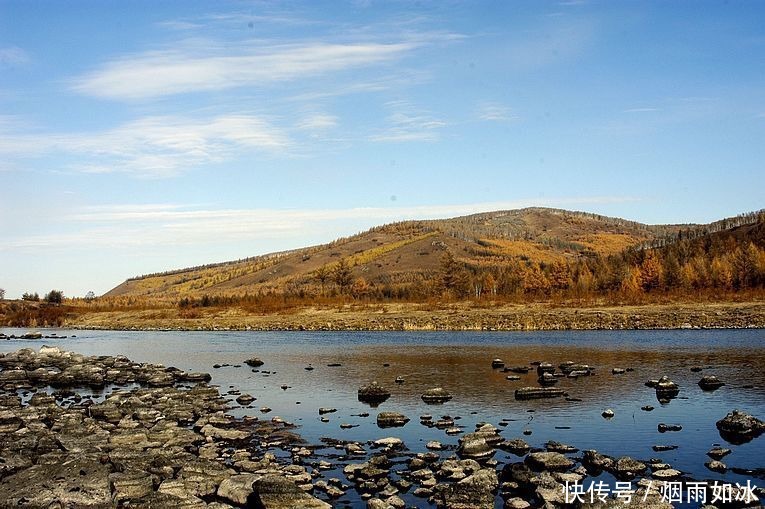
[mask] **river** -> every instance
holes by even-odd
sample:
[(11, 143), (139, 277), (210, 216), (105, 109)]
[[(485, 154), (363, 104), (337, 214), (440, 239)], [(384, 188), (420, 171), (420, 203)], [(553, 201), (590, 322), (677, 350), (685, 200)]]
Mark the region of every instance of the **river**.
[[(695, 479), (765, 485), (765, 479), (731, 472), (721, 475), (705, 468), (706, 452), (717, 443), (734, 451), (722, 460), (730, 467), (753, 469), (764, 467), (765, 436), (741, 445), (728, 444), (720, 436), (714, 423), (735, 408), (765, 419), (765, 330), (598, 331), (548, 332), (166, 332), (66, 330), (47, 329), (44, 334), (57, 333), (67, 339), (11, 340), (0, 342), (0, 352), (51, 345), (89, 355), (125, 355), (134, 361), (159, 363), (187, 370), (210, 372), (223, 393), (233, 388), (258, 398), (248, 409), (236, 408), (231, 412), (238, 416), (249, 414), (265, 418), (277, 415), (300, 426), (297, 431), (311, 444), (318, 444), (321, 437), (366, 441), (389, 436), (401, 437), (412, 452), (425, 452), (425, 443), (433, 439), (455, 447), (458, 437), (419, 424), (420, 414), (458, 416), (457, 425), (471, 432), (480, 421), (500, 426), (505, 438), (523, 437), (532, 447), (543, 447), (549, 439), (614, 456), (628, 455), (640, 459), (658, 458)], [(508, 374), (490, 366), (493, 358), (502, 358), (507, 366), (528, 365), (534, 361), (586, 363), (596, 368), (594, 376), (561, 379), (556, 386), (566, 390), (569, 398), (515, 401), (515, 388), (537, 385), (535, 369), (517, 381), (506, 380)], [(375, 410), (357, 400), (357, 388), (374, 380), (391, 390), (393, 396)], [(679, 397), (663, 405), (644, 381), (666, 375), (681, 387)], [(412, 420), (402, 428), (381, 429), (376, 426), (375, 414), (383, 409), (404, 413)], [(426, 405), (419, 397), (425, 389), (442, 386), (453, 395), (453, 400), (438, 406)], [(697, 383), (704, 374), (716, 375), (727, 384), (714, 392), (701, 391)], [(364, 507), (357, 497), (351, 494), (335, 503), (340, 507)], [(242, 362), (255, 355), (266, 363), (255, 371)], [(658, 423), (682, 425), (680, 432), (659, 433)], [(500, 450), (495, 457), (502, 464), (520, 459)], [(325, 415), (329, 422), (321, 422), (319, 407), (336, 407), (337, 412)], [(675, 450), (655, 452), (652, 445), (677, 445)], [(425, 506), (424, 500), (406, 496), (407, 503)], [(21, 329), (0, 329), (6, 335), (29, 332)], [(623, 374), (612, 375), (613, 367), (633, 369)], [(615, 412), (609, 420), (600, 415), (608, 407)], [(272, 408), (268, 414), (261, 413), (261, 407)], [(341, 430), (340, 423), (356, 426)], [(653, 411), (640, 410), (647, 405), (655, 407)], [(692, 372), (691, 367), (702, 367), (702, 372)], [(401, 375), (403, 384), (393, 382)]]

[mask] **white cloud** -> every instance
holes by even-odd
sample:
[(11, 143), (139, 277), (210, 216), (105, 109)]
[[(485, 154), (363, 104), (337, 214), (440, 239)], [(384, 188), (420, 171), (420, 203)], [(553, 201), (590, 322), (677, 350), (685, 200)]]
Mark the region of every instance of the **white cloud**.
[(244, 152), (253, 151), (280, 152), (290, 144), (287, 136), (260, 118), (242, 115), (224, 115), (206, 119), (190, 119), (179, 117), (145, 117), (107, 131), (91, 133), (59, 134), (7, 134), (0, 137), (0, 154), (23, 157), (38, 157), (50, 154), (65, 154), (77, 156), (80, 161), (69, 169), (91, 173), (103, 173), (122, 172), (144, 177), (168, 177), (176, 175), (186, 169), (208, 163), (222, 162)]
[(441, 136), (439, 130), (447, 126), (447, 122), (433, 117), (428, 113), (419, 111), (406, 101), (392, 101), (386, 105), (395, 111), (387, 117), (387, 127), (369, 136), (370, 141), (381, 142), (435, 141)]
[(640, 108), (632, 108), (624, 110), (622, 111), (625, 113), (646, 113), (662, 111), (658, 108), (646, 107), (642, 107)]
[(13, 46), (8, 47), (0, 47), (0, 68), (6, 67), (10, 67), (27, 63), (30, 59), (27, 53), (19, 47)]
[(325, 114), (313, 114), (315, 115), (310, 115), (303, 118), (298, 122), (297, 127), (299, 129), (311, 131), (322, 131), (336, 127), (338, 123), (337, 117)]
[(510, 108), (498, 103), (483, 103), (478, 110), (478, 119), (486, 121), (507, 121), (517, 118), (511, 111)]
[(220, 90), (246, 86), (261, 86), (386, 62), (400, 58), (418, 45), (414, 42), (402, 42), (386, 44), (370, 42), (349, 44), (311, 43), (256, 47), (243, 49), (233, 46), (208, 45), (212, 50), (197, 46), (179, 50), (150, 51), (108, 62), (100, 68), (74, 80), (72, 87), (75, 91), (88, 95), (106, 99), (132, 100), (153, 98), (183, 93)]
[(58, 218), (59, 230), (73, 229), (73, 233), (60, 233), (9, 238), (0, 246), (0, 250), (49, 247), (54, 248), (70, 248), (187, 245), (207, 246), (212, 238), (217, 243), (235, 242), (242, 243), (255, 240), (274, 239), (291, 239), (297, 242), (308, 233), (322, 228), (349, 233), (349, 226), (337, 228), (342, 225), (362, 225), (366, 228), (389, 222), (413, 219), (437, 219), (500, 210), (508, 210), (534, 206), (567, 207), (637, 201), (629, 197), (572, 197), (568, 198), (528, 199), (514, 201), (404, 207), (367, 207), (336, 209), (209, 209), (172, 204), (126, 205), (85, 207), (75, 213)]

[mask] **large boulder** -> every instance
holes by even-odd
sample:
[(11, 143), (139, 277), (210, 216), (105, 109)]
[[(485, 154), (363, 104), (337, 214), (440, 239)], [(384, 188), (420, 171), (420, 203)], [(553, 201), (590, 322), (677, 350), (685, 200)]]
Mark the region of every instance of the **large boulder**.
[(737, 410), (733, 410), (722, 419), (716, 422), (716, 426), (719, 431), (721, 437), (727, 441), (734, 444), (741, 444), (749, 441), (765, 432), (765, 422), (753, 416)]
[(389, 390), (379, 385), (375, 380), (371, 384), (358, 388), (358, 400), (368, 404), (371, 406), (375, 407), (390, 398), (391, 394)]

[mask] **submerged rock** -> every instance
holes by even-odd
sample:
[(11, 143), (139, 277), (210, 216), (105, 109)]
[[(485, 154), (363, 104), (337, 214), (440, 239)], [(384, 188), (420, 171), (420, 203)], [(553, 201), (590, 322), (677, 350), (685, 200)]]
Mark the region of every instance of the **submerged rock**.
[(548, 387), (525, 387), (517, 389), (514, 393), (515, 399), (520, 400), (560, 397), (564, 395), (564, 391), (560, 389)]

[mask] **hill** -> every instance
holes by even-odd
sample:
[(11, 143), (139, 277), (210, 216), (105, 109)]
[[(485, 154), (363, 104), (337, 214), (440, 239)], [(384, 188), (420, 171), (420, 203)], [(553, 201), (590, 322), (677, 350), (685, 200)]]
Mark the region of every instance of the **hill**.
[[(488, 282), (497, 294), (499, 281), (510, 266), (522, 271), (535, 267), (549, 278), (553, 267), (567, 267), (568, 278), (577, 276), (577, 268), (584, 264), (592, 271), (597, 262), (642, 247), (657, 247), (671, 244), (757, 222), (758, 214), (748, 214), (706, 225), (647, 225), (632, 221), (587, 213), (545, 208), (526, 209), (490, 212), (442, 220), (409, 221), (380, 226), (359, 234), (322, 245), (233, 261), (146, 275), (129, 279), (108, 292), (104, 297), (149, 297), (178, 299), (182, 298), (225, 297), (279, 293), (323, 295), (350, 292), (388, 297), (426, 297), (444, 285), (444, 271), (460, 272), (452, 288), (456, 293), (465, 294), (475, 290), (477, 277), (482, 287), (488, 273), (493, 276)], [(346, 273), (338, 280), (338, 269)]]

